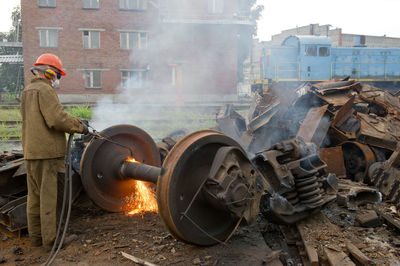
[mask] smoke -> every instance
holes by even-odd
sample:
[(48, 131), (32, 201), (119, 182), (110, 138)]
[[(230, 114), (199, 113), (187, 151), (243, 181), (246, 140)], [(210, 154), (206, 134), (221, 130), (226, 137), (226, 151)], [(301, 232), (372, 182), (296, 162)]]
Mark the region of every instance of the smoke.
[[(115, 89), (116, 95), (106, 95), (96, 103), (90, 124), (99, 131), (111, 126), (119, 124), (131, 124), (140, 127), (153, 136), (161, 137), (167, 135), (172, 131), (181, 129), (184, 123), (179, 123), (179, 119), (188, 115), (188, 109), (184, 106), (189, 102), (200, 102), (230, 100), (236, 100), (237, 81), (238, 49), (237, 42), (239, 30), (232, 26), (217, 23), (213, 24), (205, 23), (187, 23), (173, 22), (182, 20), (191, 21), (199, 18), (199, 3), (195, 1), (167, 1), (170, 6), (169, 12), (160, 12), (160, 17), (168, 23), (157, 23), (144, 31), (148, 31), (147, 47), (140, 49), (135, 48), (130, 51), (129, 66), (124, 67), (128, 70), (142, 73), (129, 76)], [(165, 128), (160, 128), (162, 120), (171, 121)], [(206, 12), (205, 16), (226, 16), (226, 14), (208, 14), (206, 10), (200, 12)], [(230, 5), (228, 1), (224, 1), (224, 9), (231, 10)], [(209, 115), (213, 114), (214, 109), (202, 110)], [(147, 8), (151, 9), (155, 8), (154, 4), (149, 3)], [(201, 111), (194, 115), (201, 116)]]

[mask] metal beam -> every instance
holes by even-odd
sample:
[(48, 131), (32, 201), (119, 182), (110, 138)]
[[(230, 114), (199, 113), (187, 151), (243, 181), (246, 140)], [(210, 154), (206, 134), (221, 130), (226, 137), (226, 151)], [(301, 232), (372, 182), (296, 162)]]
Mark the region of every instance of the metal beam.
[(22, 42), (0, 42), (0, 47), (21, 47), (22, 49)]

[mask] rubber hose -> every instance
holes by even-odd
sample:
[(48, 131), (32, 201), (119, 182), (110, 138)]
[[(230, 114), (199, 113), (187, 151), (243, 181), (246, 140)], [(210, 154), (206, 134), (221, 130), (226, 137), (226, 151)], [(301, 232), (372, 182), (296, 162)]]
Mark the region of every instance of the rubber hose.
[[(72, 182), (71, 155), (71, 151), (73, 138), (73, 134), (70, 134), (68, 140), (66, 160), (66, 172), (64, 178), (64, 186), (63, 199), (62, 208), (59, 220), (59, 225), (57, 231), (55, 240), (52, 248), (50, 252), (49, 256), (44, 265), (48, 266), (52, 264), (59, 252), (63, 244), (68, 226), (69, 222), (72, 203)], [(66, 204), (67, 185), (68, 183), (69, 193), (67, 215), (65, 220), (63, 232), (56, 251), (55, 250), (60, 235), (63, 218)]]

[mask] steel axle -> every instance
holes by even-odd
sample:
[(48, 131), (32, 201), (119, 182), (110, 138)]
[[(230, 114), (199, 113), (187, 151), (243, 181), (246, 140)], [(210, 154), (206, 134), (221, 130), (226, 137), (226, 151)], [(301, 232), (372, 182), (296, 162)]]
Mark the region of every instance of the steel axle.
[(121, 166), (119, 171), (121, 176), (121, 178), (127, 179), (131, 179), (149, 182), (153, 183), (157, 183), (158, 177), (160, 176), (162, 168), (136, 162), (124, 161)]

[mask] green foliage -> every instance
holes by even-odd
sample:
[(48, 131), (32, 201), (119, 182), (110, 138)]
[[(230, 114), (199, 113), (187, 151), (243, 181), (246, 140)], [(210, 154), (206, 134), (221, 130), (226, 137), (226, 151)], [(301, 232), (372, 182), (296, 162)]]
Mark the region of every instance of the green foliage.
[(0, 65), (0, 92), (4, 92), (17, 93), (22, 90), (23, 84), (23, 68), (24, 67), (19, 64), (14, 64), (4, 63)]
[(92, 116), (92, 111), (90, 107), (86, 106), (78, 106), (76, 107), (69, 107), (66, 109), (67, 113), (75, 117), (86, 120), (90, 120)]
[[(16, 64), (4, 63), (0, 65), (0, 92), (18, 92), (21, 90), (24, 83), (23, 66), (20, 64)], [(21, 14), (20, 7), (16, 6), (11, 14), (11, 18), (13, 22), (12, 27), (8, 33), (0, 33), (0, 41), (6, 40), (8, 42), (22, 42), (22, 33)], [(22, 47), (0, 47), (0, 55), (13, 55), (22, 54)]]
[(5, 92), (2, 93), (0, 92), (2, 96), (1, 104), (15, 104), (19, 102), (18, 99), (19, 95), (15, 93)]

